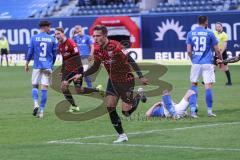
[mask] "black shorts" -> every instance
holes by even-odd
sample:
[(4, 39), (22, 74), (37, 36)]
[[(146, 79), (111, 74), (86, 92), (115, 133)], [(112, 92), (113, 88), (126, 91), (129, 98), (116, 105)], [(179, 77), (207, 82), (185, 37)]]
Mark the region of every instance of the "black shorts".
[(131, 82), (125, 83), (114, 83), (110, 80), (108, 80), (108, 82), (106, 90), (106, 95), (111, 95), (116, 96), (121, 98), (123, 102), (130, 104), (133, 103), (133, 94), (135, 82), (133, 79)]
[[(67, 80), (67, 81), (71, 78), (75, 76), (77, 73), (73, 72), (67, 73), (69, 74), (65, 73), (65, 75), (62, 76), (65, 78), (62, 78), (62, 81)], [(83, 84), (82, 79), (81, 77), (79, 80), (75, 81), (71, 80), (69, 83), (73, 82), (75, 87), (77, 87), (81, 88), (82, 86), (82, 82)]]
[(6, 49), (1, 49), (1, 55), (5, 55), (3, 54), (7, 55), (8, 54), (8, 50)]
[[(225, 60), (228, 58), (227, 51), (226, 49), (222, 54), (222, 59)], [(218, 57), (216, 56), (214, 56), (214, 65), (218, 65), (217, 62)], [(224, 63), (224, 65), (227, 65), (229, 63)]]

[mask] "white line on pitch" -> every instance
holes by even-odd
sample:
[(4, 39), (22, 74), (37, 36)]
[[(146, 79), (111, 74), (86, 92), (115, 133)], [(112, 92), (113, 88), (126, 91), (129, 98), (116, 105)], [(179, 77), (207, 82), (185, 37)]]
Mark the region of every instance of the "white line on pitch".
[[(226, 125), (231, 125), (240, 124), (240, 122), (229, 122), (227, 123), (218, 123), (202, 125), (198, 125), (187, 127), (178, 128), (166, 129), (151, 130), (147, 131), (142, 131), (127, 133), (129, 135), (133, 135), (148, 134), (161, 132), (168, 131), (178, 131), (190, 129), (200, 128), (204, 128), (217, 126)], [(109, 135), (103, 135), (93, 136), (89, 136), (83, 137), (73, 138), (58, 140), (49, 141), (46, 143), (54, 143), (70, 141), (75, 140), (91, 139), (102, 138), (108, 137), (112, 137), (116, 136), (116, 134), (113, 134)]]
[(214, 148), (204, 147), (188, 146), (183, 146), (161, 145), (144, 144), (129, 144), (123, 143), (119, 144), (107, 143), (93, 143), (77, 142), (55, 142), (58, 144), (66, 144), (83, 145), (89, 145), (110, 146), (119, 146), (130, 147), (134, 147), (151, 148), (162, 148), (179, 149), (184, 149), (201, 150), (206, 150), (211, 151), (209, 150), (218, 151), (235, 151), (239, 152), (240, 150), (240, 148)]

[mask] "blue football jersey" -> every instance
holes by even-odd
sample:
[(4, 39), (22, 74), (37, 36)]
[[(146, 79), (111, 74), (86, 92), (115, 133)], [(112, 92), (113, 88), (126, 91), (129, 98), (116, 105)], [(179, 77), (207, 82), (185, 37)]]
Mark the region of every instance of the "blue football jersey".
[(213, 46), (217, 45), (218, 43), (218, 41), (213, 32), (202, 27), (197, 27), (197, 28), (193, 30), (188, 33), (186, 43), (191, 45), (192, 47), (192, 59), (191, 59), (193, 64), (212, 64), (213, 62), (213, 58), (214, 54), (212, 50)]
[(151, 116), (154, 117), (164, 117), (165, 115), (164, 114), (164, 110), (162, 105), (159, 105), (155, 107), (152, 111)]
[(77, 35), (73, 37), (74, 42), (76, 43), (80, 52), (81, 56), (82, 57), (84, 58), (89, 56), (91, 51), (91, 48), (90, 47), (93, 43), (93, 41), (90, 36), (86, 35), (80, 36), (81, 35)]
[(56, 58), (56, 54), (57, 46), (55, 38), (51, 36), (44, 32), (42, 32), (38, 34), (33, 36), (29, 45), (29, 47), (26, 60), (29, 61), (30, 61), (33, 56), (34, 62), (33, 68), (38, 69), (51, 69), (53, 66)]

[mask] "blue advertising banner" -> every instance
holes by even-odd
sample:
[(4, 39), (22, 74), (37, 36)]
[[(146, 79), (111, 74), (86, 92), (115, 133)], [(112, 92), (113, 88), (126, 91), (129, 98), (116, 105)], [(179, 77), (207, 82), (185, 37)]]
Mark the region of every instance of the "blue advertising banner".
[(240, 38), (239, 36), (240, 32), (240, 12), (230, 12), (224, 13), (222, 12), (218, 13), (214, 13), (206, 13), (202, 14), (198, 13), (185, 13), (183, 14), (179, 13), (175, 14), (147, 15), (142, 15), (142, 37), (145, 37), (142, 41), (143, 55), (143, 59), (188, 59), (186, 51), (186, 46), (185, 42), (186, 40), (187, 34), (190, 30), (195, 28), (197, 25), (197, 19), (199, 15), (207, 15), (209, 19), (209, 29), (215, 31), (215, 22), (222, 22), (224, 29), (228, 35), (229, 40), (228, 43), (228, 53), (229, 57), (234, 56), (240, 54), (240, 42), (239, 44)]
[[(39, 28), (38, 25), (40, 21), (39, 19), (27, 19), (23, 20), (4, 20), (0, 21), (0, 35), (2, 34), (8, 39), (10, 46), (10, 52), (13, 53), (26, 53), (27, 51), (28, 45), (30, 42), (30, 37), (35, 34), (39, 32)], [(51, 34), (55, 33), (53, 31), (55, 27), (63, 27), (67, 36), (72, 37), (72, 31), (74, 26), (77, 25), (81, 25), (83, 28), (84, 32), (88, 34), (89, 33), (88, 29), (94, 22), (96, 18), (97, 17), (83, 17), (79, 18), (56, 18), (46, 19), (52, 23), (52, 30)]]
[[(140, 29), (140, 44), (141, 48), (138, 48), (137, 52), (140, 56), (140, 59), (188, 59), (186, 51), (186, 44), (185, 44), (187, 33), (189, 31), (197, 26), (197, 17), (202, 14), (198, 13), (172, 13), (170, 14), (156, 14), (142, 15), (131, 17), (131, 18), (137, 25)], [(27, 51), (27, 47), (30, 41), (31, 36), (39, 32), (38, 25), (40, 19), (26, 19), (24, 20), (0, 20), (0, 34), (2, 34), (8, 39), (10, 46), (10, 53), (25, 54)], [(240, 12), (216, 12), (212, 13), (203, 13), (209, 17), (209, 29), (214, 30), (216, 22), (222, 22), (224, 29), (227, 33), (229, 38), (228, 45), (228, 53), (230, 57), (240, 54), (240, 42), (239, 44), (240, 37), (238, 36), (240, 33)], [(59, 26), (65, 28), (65, 32), (67, 36), (71, 37), (72, 31), (74, 26), (79, 24), (83, 26), (84, 32), (88, 34), (90, 29), (98, 17), (90, 16), (86, 17), (57, 18), (48, 18), (54, 28)], [(124, 27), (114, 29), (110, 28), (110, 31), (115, 34), (129, 34), (131, 41), (136, 41), (133, 33), (129, 31), (126, 26)], [(102, 22), (111, 24), (116, 21)], [(127, 33), (123, 30), (128, 30)]]

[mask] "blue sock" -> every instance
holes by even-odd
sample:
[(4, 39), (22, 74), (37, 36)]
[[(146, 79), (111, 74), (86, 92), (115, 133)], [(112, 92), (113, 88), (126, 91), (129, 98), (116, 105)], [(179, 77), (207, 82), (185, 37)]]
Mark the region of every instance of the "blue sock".
[(87, 85), (88, 88), (92, 88), (91, 78), (88, 76), (86, 78), (85, 76), (85, 81)]
[(212, 109), (213, 99), (212, 93), (212, 89), (210, 88), (205, 90), (206, 92), (205, 100), (208, 108), (210, 111)]
[(171, 96), (169, 95), (163, 95), (162, 98), (163, 101), (165, 106), (170, 113), (171, 115), (175, 116), (176, 114), (172, 103)]
[(198, 87), (196, 86), (191, 86), (191, 89), (196, 92), (197, 95), (198, 93)]
[(189, 99), (189, 104), (191, 113), (196, 113), (197, 105), (196, 107), (197, 103), (197, 94), (194, 94), (190, 96)]
[(32, 98), (34, 102), (34, 103), (38, 102), (38, 88), (32, 88)]
[(47, 99), (47, 90), (41, 90), (42, 95), (41, 96), (40, 110), (40, 111), (44, 111)]

